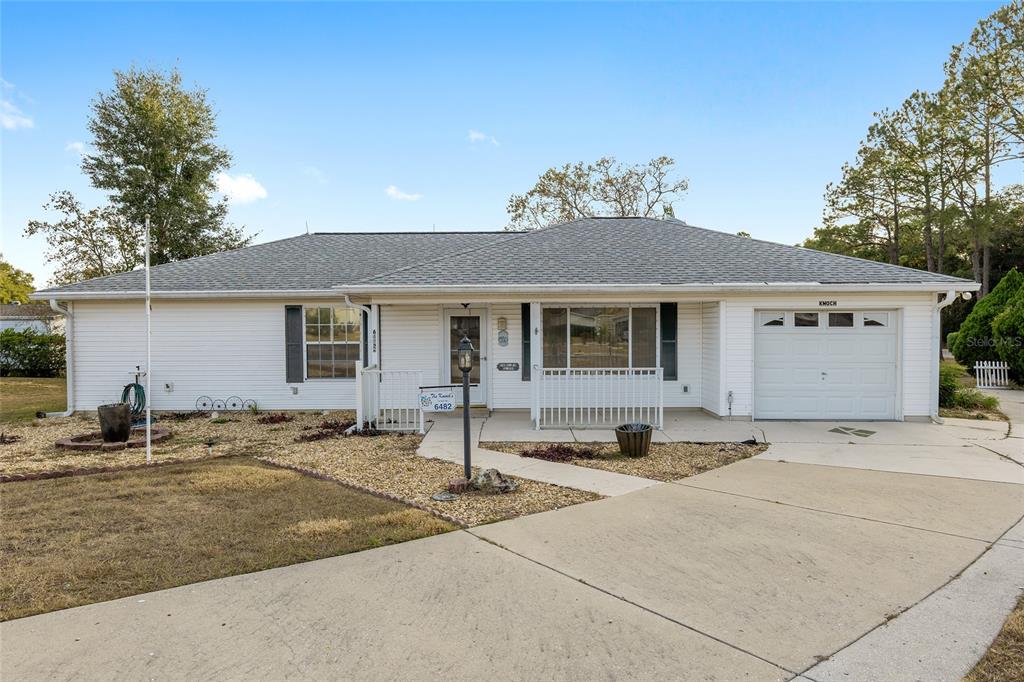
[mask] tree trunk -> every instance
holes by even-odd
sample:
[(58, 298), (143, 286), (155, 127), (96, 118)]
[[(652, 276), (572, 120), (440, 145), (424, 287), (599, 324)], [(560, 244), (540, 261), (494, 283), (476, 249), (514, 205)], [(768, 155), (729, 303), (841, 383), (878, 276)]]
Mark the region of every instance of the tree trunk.
[(924, 235), (924, 241), (926, 260), (926, 267), (929, 272), (935, 272), (935, 263), (933, 237), (933, 225), (932, 227), (933, 213), (931, 204), (929, 188), (926, 187), (927, 196), (925, 210)]

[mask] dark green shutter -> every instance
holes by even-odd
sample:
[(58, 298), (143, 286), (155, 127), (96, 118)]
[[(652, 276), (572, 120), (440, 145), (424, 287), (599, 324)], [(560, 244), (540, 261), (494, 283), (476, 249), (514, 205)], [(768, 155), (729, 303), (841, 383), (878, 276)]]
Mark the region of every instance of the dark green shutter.
[(661, 344), (661, 366), (663, 370), (663, 380), (668, 381), (674, 381), (678, 379), (677, 321), (678, 317), (677, 303), (660, 303)]
[(522, 381), (531, 381), (531, 342), (532, 334), (530, 309), (531, 307), (529, 303), (523, 303), (521, 306), (522, 349), (522, 365), (521, 369), (522, 377)]
[(303, 319), (302, 306), (285, 306), (286, 375), (286, 383), (300, 383), (304, 381), (303, 353)]
[(368, 366), (368, 360), (369, 356), (368, 349), (368, 340), (369, 332), (368, 321), (369, 317), (367, 312), (364, 309), (361, 313), (362, 354), (362, 360), (361, 365), (364, 367)]

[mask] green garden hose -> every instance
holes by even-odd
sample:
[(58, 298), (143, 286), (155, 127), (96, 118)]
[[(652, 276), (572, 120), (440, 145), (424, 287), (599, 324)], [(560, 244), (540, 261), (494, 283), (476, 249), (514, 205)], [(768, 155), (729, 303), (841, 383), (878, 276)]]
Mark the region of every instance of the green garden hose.
[(130, 383), (124, 387), (121, 398), (121, 402), (129, 405), (133, 417), (138, 417), (142, 415), (145, 409), (146, 403), (146, 397), (144, 387), (138, 383)]

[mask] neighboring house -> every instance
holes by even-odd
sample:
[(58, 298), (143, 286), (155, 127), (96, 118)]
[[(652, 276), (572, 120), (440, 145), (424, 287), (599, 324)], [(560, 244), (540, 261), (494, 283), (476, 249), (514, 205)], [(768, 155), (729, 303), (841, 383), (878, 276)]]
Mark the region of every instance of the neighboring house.
[[(325, 233), (300, 236), (152, 268), (153, 404), (156, 409), (192, 410), (198, 397), (254, 399), (264, 409), (358, 408), (369, 420), (415, 422), (420, 388), (459, 382), (454, 350), (465, 333), (478, 350), (472, 402), (497, 410), (528, 410), (535, 425), (604, 425), (637, 417), (660, 423), (664, 408), (691, 408), (734, 419), (922, 420), (937, 415), (939, 307), (979, 285), (963, 279), (710, 231), (674, 219), (588, 218), (532, 232)], [(69, 309), (69, 403), (81, 411), (115, 400), (137, 365), (145, 366), (144, 274), (137, 270), (35, 293), (33, 298), (58, 301)]]
[(17, 331), (31, 330), (42, 334), (57, 333), (63, 333), (64, 325), (64, 317), (55, 312), (48, 304), (0, 304), (0, 330), (13, 329)]

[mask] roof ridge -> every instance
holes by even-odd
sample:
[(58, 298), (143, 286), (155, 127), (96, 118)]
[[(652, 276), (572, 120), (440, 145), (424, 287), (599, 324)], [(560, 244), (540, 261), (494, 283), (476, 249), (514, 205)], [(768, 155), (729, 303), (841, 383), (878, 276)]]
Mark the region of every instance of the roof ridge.
[[(350, 283), (353, 284), (362, 284), (371, 282), (379, 278), (410, 270), (414, 268), (441, 261), (451, 258), (466, 255), (499, 243), (504, 243), (512, 239), (530, 234), (529, 232), (516, 232), (510, 234), (509, 238), (505, 239), (497, 239), (491, 242), (473, 247), (464, 250), (414, 263), (409, 265), (379, 273), (372, 276)], [(336, 284), (332, 287), (343, 287), (345, 286)]]
[[(429, 259), (392, 270), (379, 273), (370, 277), (351, 283), (353, 284), (365, 284), (377, 279), (455, 257), (463, 256), (498, 244), (505, 243), (517, 238), (523, 238), (590, 219), (592, 217), (579, 217), (530, 230), (505, 230), (501, 232), (494, 232), (493, 234), (507, 233), (510, 237), (506, 239), (500, 239), (464, 250)], [(345, 285), (333, 285), (337, 287), (342, 287)]]
[(339, 231), (319, 231), (310, 233), (310, 236), (329, 235), (429, 235), (442, 234), (446, 235), (459, 234), (502, 234), (508, 231), (503, 230), (457, 230), (423, 231), (395, 230), (393, 231), (355, 231), (351, 232)]

